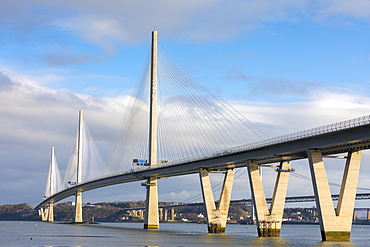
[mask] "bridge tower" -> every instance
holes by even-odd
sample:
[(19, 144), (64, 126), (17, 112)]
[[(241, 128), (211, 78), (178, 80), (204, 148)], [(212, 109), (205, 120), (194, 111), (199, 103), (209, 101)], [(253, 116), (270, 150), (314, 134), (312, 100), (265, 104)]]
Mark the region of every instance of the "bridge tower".
[[(77, 141), (77, 173), (76, 184), (78, 184), (82, 182), (82, 137), (83, 115), (83, 111), (79, 111), (79, 123)], [(82, 211), (82, 192), (78, 189), (75, 194), (75, 223), (81, 223), (83, 222)]]
[[(51, 147), (51, 157), (48, 175), (46, 189), (44, 198), (45, 197), (46, 198), (52, 195), (60, 190), (60, 176), (58, 167), (56, 163), (56, 159), (55, 156), (54, 147)], [(42, 221), (54, 222), (54, 204), (52, 200), (48, 205), (47, 207), (39, 209), (39, 215), (41, 215), (42, 219)]]
[[(55, 168), (55, 158), (54, 147), (52, 147), (51, 150), (51, 160), (49, 174), (49, 181), (50, 191), (50, 195), (54, 194), (57, 191), (52, 191), (56, 188), (53, 188), (54, 181), (52, 181), (54, 176), (53, 177)], [(54, 206), (53, 202), (50, 202), (49, 205), (47, 212), (47, 221), (50, 222), (54, 222)]]
[[(150, 103), (149, 144), (149, 164), (154, 166), (157, 162), (157, 31), (153, 31), (152, 34), (151, 61), (151, 74), (150, 97)], [(146, 189), (146, 205), (145, 218), (144, 229), (159, 229), (158, 199), (157, 177), (153, 176), (147, 178)]]

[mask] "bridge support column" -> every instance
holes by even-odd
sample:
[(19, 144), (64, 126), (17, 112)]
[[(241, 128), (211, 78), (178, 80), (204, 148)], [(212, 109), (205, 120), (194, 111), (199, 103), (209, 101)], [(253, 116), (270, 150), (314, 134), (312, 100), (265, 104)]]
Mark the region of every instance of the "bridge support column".
[(361, 152), (349, 152), (347, 158), (343, 175), (337, 208), (334, 209), (327, 177), (321, 152), (316, 150), (309, 150), (308, 155), (313, 185), (320, 224), (322, 240), (327, 241), (349, 240), (351, 231), (356, 192), (358, 180), (361, 158)]
[(143, 219), (145, 218), (145, 210), (139, 210), (138, 215), (140, 217)]
[(168, 221), (168, 209), (167, 208), (163, 208), (164, 212), (163, 217), (163, 221), (166, 222)]
[(82, 209), (82, 192), (80, 191), (76, 191), (75, 200), (75, 223), (81, 223), (83, 222)]
[(54, 210), (54, 205), (53, 203), (49, 203), (48, 212), (47, 216), (48, 214), (47, 221), (50, 222), (54, 222), (54, 215), (53, 210), (54, 212), (53, 208)]
[(170, 215), (170, 219), (171, 221), (175, 221), (175, 208), (171, 208)]
[(164, 209), (163, 208), (159, 208), (158, 212), (159, 216), (159, 221), (164, 221), (164, 216), (163, 211)]
[(356, 210), (355, 211), (354, 209), (353, 214), (352, 220), (355, 221), (357, 219)]
[(153, 177), (149, 177), (147, 181), (146, 186), (147, 191), (146, 196), (146, 205), (145, 218), (144, 229), (159, 229), (159, 223), (158, 202), (158, 194), (157, 183), (157, 179)]
[(46, 222), (48, 218), (48, 216), (49, 208), (40, 208), (38, 212), (39, 212), (39, 216), (40, 215), (43, 222)]
[(209, 176), (207, 169), (201, 168), (200, 171), (200, 177), (202, 189), (203, 197), (205, 205), (207, 217), (208, 231), (210, 233), (224, 233), (225, 231), (231, 196), (234, 177), (234, 170), (230, 169), (226, 170), (222, 189), (218, 206), (216, 207)]
[(260, 173), (258, 169), (258, 165), (256, 161), (249, 161), (248, 169), (250, 185), (251, 190), (252, 198), (256, 215), (256, 223), (258, 232), (258, 236), (263, 237), (276, 237), (280, 236), (281, 225), (284, 208), (285, 201), (288, 184), (290, 169), (290, 162), (286, 161), (280, 163), (278, 170), (277, 178), (275, 184), (274, 192), (270, 209), (268, 209), (265, 195)]

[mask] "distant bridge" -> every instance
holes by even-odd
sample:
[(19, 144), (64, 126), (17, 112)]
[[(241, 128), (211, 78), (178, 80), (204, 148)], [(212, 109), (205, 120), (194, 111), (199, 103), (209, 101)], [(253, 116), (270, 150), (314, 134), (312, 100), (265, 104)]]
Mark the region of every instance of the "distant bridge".
[[(315, 196), (294, 196), (290, 197), (286, 197), (285, 199), (285, 203), (289, 203), (310, 202), (315, 202)], [(199, 206), (204, 205), (204, 202), (196, 202), (194, 203), (178, 203), (167, 205), (162, 205), (158, 207), (160, 208), (173, 208), (187, 206)], [(232, 200), (231, 199), (230, 204), (247, 204), (252, 205), (253, 202), (252, 199), (242, 199), (240, 200)], [(356, 200), (369, 200), (370, 198), (370, 193), (359, 193), (361, 194), (356, 194)], [(124, 211), (135, 210), (145, 210), (145, 207), (136, 207), (134, 208), (127, 208), (123, 209)], [(338, 201), (339, 197), (338, 193), (337, 195), (332, 195), (332, 200), (334, 201)], [(271, 203), (273, 198), (266, 198), (266, 202), (269, 204)], [(215, 202), (218, 203), (218, 201)]]

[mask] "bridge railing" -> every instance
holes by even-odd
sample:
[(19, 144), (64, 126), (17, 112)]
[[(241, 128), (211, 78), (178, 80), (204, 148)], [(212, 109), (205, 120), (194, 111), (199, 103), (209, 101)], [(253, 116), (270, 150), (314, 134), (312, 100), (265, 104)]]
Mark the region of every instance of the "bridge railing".
[[(248, 144), (240, 146), (235, 147), (227, 150), (227, 154), (224, 150), (214, 153), (207, 154), (168, 162), (164, 164), (158, 164), (154, 167), (160, 167), (178, 164), (216, 157), (220, 155), (226, 155), (232, 153), (244, 151), (251, 150), (263, 147), (277, 144), (296, 140), (315, 136), (352, 128), (366, 125), (370, 124), (370, 115), (366, 115), (368, 116), (364, 116), (348, 120), (327, 125), (314, 128), (281, 136)], [(149, 170), (152, 167), (148, 167)]]

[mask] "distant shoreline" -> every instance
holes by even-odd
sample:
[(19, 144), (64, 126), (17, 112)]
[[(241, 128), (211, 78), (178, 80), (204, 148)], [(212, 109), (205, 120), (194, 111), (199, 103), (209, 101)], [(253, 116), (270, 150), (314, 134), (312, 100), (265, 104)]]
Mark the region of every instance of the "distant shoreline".
[[(60, 222), (56, 221), (52, 223), (61, 224), (89, 224), (110, 223), (144, 223), (142, 222), (122, 221), (108, 221), (90, 222), (76, 223), (72, 222), (58, 221)], [(285, 221), (281, 223), (284, 225), (319, 225), (319, 223), (317, 222), (301, 222), (289, 221)], [(0, 219), (1, 222), (7, 221), (16, 222), (42, 222), (44, 221), (30, 220), (18, 220), (4, 219)], [(187, 224), (205, 224), (207, 223), (189, 222), (178, 222), (180, 221), (174, 222), (169, 221), (167, 222), (160, 222), (160, 224), (170, 224), (174, 223)], [(370, 225), (370, 221), (357, 221), (352, 223), (352, 225)], [(234, 224), (247, 225), (243, 223), (227, 223), (230, 224)], [(252, 225), (254, 224), (246, 224), (248, 225)]]

